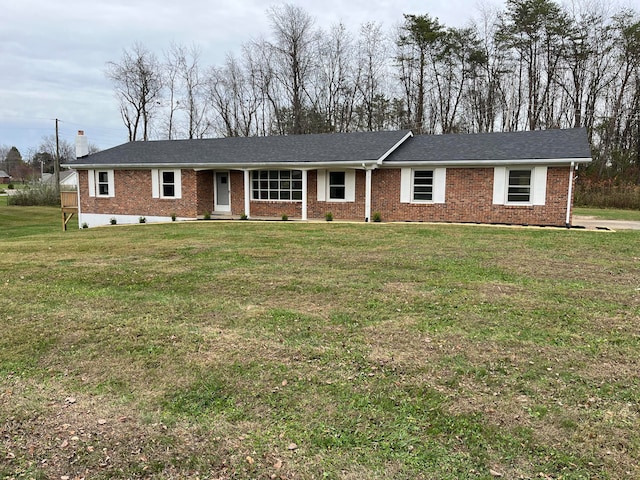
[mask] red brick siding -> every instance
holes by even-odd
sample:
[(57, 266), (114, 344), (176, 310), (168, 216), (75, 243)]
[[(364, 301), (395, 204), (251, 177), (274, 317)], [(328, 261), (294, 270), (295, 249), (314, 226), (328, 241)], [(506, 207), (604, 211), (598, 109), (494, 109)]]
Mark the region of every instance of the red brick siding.
[(170, 199), (152, 198), (152, 183), (150, 170), (114, 170), (114, 181), (115, 197), (89, 197), (88, 186), (88, 172), (84, 170), (79, 170), (79, 184), (81, 203), (81, 209), (82, 213), (125, 215), (158, 216), (170, 216), (173, 212), (179, 217), (197, 217), (198, 199), (196, 181), (196, 172), (192, 170), (182, 170), (182, 180), (181, 184), (182, 194), (180, 199)]
[[(383, 221), (419, 221), (497, 223), (565, 226), (566, 216), (566, 197), (568, 189), (569, 167), (549, 167), (547, 171), (547, 185), (546, 206), (509, 206), (492, 204), (494, 168), (446, 168), (446, 195), (444, 204), (412, 204), (400, 203), (400, 169), (380, 169), (372, 171), (372, 213), (379, 212)], [(213, 171), (182, 170), (182, 199), (166, 199), (152, 198), (150, 170), (114, 170), (114, 180), (116, 196), (112, 198), (88, 197), (87, 171), (82, 169), (79, 173), (79, 184), (82, 213), (160, 216), (169, 216), (173, 213), (180, 217), (195, 217), (207, 211), (213, 212), (214, 202)], [(355, 202), (317, 202), (317, 171), (309, 171), (307, 179), (308, 196), (307, 215), (309, 219), (323, 219), (326, 212), (331, 212), (335, 219), (363, 220), (365, 213), (365, 171), (357, 170), (355, 182)], [(252, 201), (250, 205), (250, 215), (254, 217), (280, 217), (283, 213), (292, 218), (302, 218), (302, 202)], [(244, 173), (240, 171), (230, 171), (231, 213), (237, 215), (244, 213)]]
[(569, 167), (548, 167), (547, 172), (547, 181), (546, 204), (542, 206), (527, 206), (493, 205), (493, 188), (494, 168), (446, 168), (446, 191), (444, 204), (416, 204), (400, 203), (400, 169), (383, 169), (374, 171), (372, 181), (372, 212), (380, 212), (383, 221), (416, 221), (499, 223), (564, 226), (566, 218), (566, 197), (568, 189)]

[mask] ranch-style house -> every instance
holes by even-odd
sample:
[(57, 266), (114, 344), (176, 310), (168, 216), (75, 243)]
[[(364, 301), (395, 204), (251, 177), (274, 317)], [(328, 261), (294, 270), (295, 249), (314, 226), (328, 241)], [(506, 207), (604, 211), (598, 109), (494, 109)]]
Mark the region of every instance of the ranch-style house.
[(212, 218), (256, 218), (323, 219), (329, 211), (336, 220), (370, 221), (374, 215), (383, 221), (430, 222), (466, 222), (570, 227), (571, 223), (572, 193), (577, 166), (592, 161), (585, 129), (557, 129), (542, 131), (438, 135), (413, 135), (411, 131), (395, 131), (131, 142), (89, 155), (87, 138), (81, 130), (77, 138), (77, 159), (65, 165), (78, 171), (78, 212), (80, 225), (96, 226), (109, 224), (113, 218), (118, 224), (137, 223), (142, 216), (149, 222), (198, 219), (206, 215)]

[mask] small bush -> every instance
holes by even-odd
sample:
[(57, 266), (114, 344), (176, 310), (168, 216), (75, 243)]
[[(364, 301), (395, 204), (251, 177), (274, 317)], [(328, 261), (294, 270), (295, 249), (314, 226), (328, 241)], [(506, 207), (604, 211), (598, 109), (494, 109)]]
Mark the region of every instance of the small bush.
[(82, 229), (87, 229), (89, 228), (87, 223), (85, 222), (83, 223), (82, 224)]
[(110, 220), (110, 224), (112, 225), (116, 225), (117, 223), (117, 219), (114, 217), (113, 216)]
[(248, 215), (247, 214), (243, 212), (240, 216), (241, 221), (242, 220), (246, 220), (248, 219)]
[(8, 205), (29, 206), (60, 206), (60, 195), (52, 185), (40, 184), (32, 184), (21, 190), (17, 190), (15, 194), (8, 197), (7, 203)]
[(288, 215), (286, 214), (282, 214), (281, 217), (282, 221), (287, 221), (288, 219)]
[(203, 215), (204, 220), (209, 220), (211, 219), (211, 215), (209, 211), (205, 211)]
[(325, 212), (325, 220), (328, 222), (333, 221), (333, 214), (331, 212), (327, 212), (326, 214)]
[(171, 213), (171, 219), (174, 223), (175, 222), (177, 217), (176, 213)]
[(13, 183), (9, 183), (7, 186), (8, 189), (11, 190), (15, 189), (15, 187)]
[(372, 216), (372, 221), (375, 222), (381, 222), (382, 220), (380, 212), (374, 212)]
[(146, 223), (146, 217), (142, 216), (140, 217), (139, 218), (139, 223), (144, 224), (142, 223)]

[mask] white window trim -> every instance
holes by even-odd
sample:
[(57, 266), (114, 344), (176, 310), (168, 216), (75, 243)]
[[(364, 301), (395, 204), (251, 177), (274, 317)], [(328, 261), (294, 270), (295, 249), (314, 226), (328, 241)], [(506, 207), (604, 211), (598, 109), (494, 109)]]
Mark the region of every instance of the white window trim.
[[(96, 170), (88, 170), (88, 182), (89, 196), (92, 197), (110, 198), (115, 196), (115, 192), (114, 171), (105, 169), (100, 169)], [(108, 190), (108, 195), (101, 195), (99, 192), (98, 182), (99, 178), (99, 172), (107, 172)]]
[[(296, 169), (261, 169), (257, 170), (252, 170), (250, 178), (251, 186), (251, 202), (286, 202), (303, 203), (303, 207), (306, 200), (306, 170)], [(300, 190), (301, 198), (297, 199), (290, 198), (288, 199), (254, 198), (254, 181), (263, 181), (266, 179), (255, 179), (254, 175), (258, 174), (263, 171), (271, 172), (272, 171), (283, 172), (287, 171), (290, 172), (290, 179), (282, 179), (280, 172), (277, 179), (268, 178), (268, 181), (288, 181), (292, 182), (291, 189), (287, 190), (278, 188), (277, 190), (269, 188), (265, 191), (269, 192), (274, 191), (282, 192), (283, 191), (291, 191), (291, 197), (293, 197), (293, 192), (297, 192), (299, 190), (293, 188), (293, 182), (301, 181), (302, 185)], [(298, 179), (293, 179), (293, 171), (300, 171), (302, 176)], [(259, 191), (263, 191), (260, 188)]]
[[(493, 199), (493, 204), (498, 205), (521, 206), (542, 206), (546, 205), (547, 166), (537, 166), (533, 167), (521, 166), (515, 166), (513, 167), (494, 167), (494, 174)], [(528, 202), (508, 202), (508, 191), (509, 171), (513, 169), (516, 170), (531, 170), (530, 199)]]
[[(431, 168), (427, 166), (426, 167), (410, 168), (401, 168), (401, 174), (400, 203), (423, 204), (444, 204), (446, 196), (446, 167)], [(421, 171), (428, 170), (433, 171), (433, 181), (432, 200), (413, 200), (413, 191), (414, 173), (417, 169)]]
[[(173, 199), (181, 199), (181, 169), (152, 169), (151, 173), (152, 175), (152, 198)], [(163, 190), (162, 185), (162, 172), (174, 172), (174, 189), (175, 195), (166, 197), (162, 194)]]
[[(331, 170), (317, 170), (317, 201), (321, 202), (340, 203), (355, 202), (355, 182), (356, 174), (355, 170), (329, 169)], [(345, 172), (345, 199), (334, 199), (330, 198), (330, 185), (329, 180), (330, 176), (330, 172)]]

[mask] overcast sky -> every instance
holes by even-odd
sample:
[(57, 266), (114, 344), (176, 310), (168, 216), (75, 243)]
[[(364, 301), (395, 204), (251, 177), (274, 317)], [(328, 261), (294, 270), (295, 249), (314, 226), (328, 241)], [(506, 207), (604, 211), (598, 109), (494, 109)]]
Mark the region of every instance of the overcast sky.
[[(266, 11), (269, 6), (280, 4), (255, 0), (63, 0), (0, 0), (1, 23), (0, 34), (0, 146), (17, 146), (25, 159), (41, 142), (42, 138), (55, 132), (55, 118), (60, 119), (60, 137), (73, 143), (77, 130), (84, 129), (90, 142), (104, 149), (127, 141), (127, 132), (120, 117), (118, 104), (111, 85), (104, 75), (106, 62), (121, 60), (123, 50), (139, 42), (160, 57), (172, 42), (186, 46), (197, 45), (202, 51), (201, 64), (205, 66), (222, 64), (226, 53), (239, 54), (242, 45), (250, 40), (269, 35), (270, 29)], [(478, 12), (479, 0), (392, 1), (388, 0), (300, 0), (292, 3), (301, 7), (314, 17), (317, 26), (325, 29), (341, 21), (355, 34), (362, 23), (370, 21), (381, 23), (387, 33), (402, 20), (402, 14), (429, 14), (448, 26), (465, 26)], [(503, 0), (484, 0), (484, 4), (502, 7)]]

